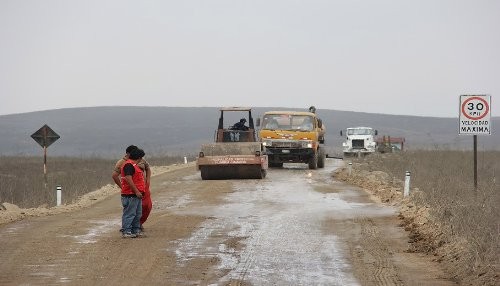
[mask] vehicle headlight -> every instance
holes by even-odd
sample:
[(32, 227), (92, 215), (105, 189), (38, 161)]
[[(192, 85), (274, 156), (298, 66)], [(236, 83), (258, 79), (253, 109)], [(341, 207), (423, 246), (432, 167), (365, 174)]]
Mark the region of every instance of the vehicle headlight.
[(272, 146), (272, 141), (268, 140), (264, 140), (263, 142), (262, 140), (262, 145), (265, 146)]
[(304, 141), (303, 143), (302, 141), (302, 148), (312, 148), (313, 146), (312, 142), (308, 141)]

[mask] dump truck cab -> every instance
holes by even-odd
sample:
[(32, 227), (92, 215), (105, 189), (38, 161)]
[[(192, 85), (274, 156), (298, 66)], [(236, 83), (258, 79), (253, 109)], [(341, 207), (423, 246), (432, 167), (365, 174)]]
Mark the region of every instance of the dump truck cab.
[(257, 125), (260, 126), (259, 137), (263, 145), (266, 149), (270, 167), (282, 167), (284, 163), (304, 163), (308, 164), (310, 169), (323, 168), (326, 156), (323, 146), (325, 133), (325, 127), (322, 122), (315, 112), (287, 111), (270, 111), (264, 113), (261, 120), (258, 120)]

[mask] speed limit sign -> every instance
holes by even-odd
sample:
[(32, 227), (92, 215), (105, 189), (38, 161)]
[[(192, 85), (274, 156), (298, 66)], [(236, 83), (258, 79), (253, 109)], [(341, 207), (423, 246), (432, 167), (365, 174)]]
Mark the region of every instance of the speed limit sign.
[(468, 135), (491, 135), (491, 123), (490, 119), (491, 115), (491, 96), (487, 95), (461, 95), (460, 98), (459, 123), (459, 134)]

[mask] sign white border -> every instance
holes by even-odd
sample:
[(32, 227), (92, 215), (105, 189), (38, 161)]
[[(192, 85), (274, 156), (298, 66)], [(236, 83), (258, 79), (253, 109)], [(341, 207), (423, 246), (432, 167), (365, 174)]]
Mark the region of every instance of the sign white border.
[(459, 106), (459, 135), (491, 135), (491, 95), (460, 95)]

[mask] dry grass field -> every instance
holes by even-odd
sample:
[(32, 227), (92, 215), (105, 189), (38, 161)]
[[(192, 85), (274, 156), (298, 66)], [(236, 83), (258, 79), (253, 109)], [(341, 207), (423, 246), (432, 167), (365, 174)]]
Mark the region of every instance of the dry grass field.
[[(56, 186), (59, 185), (63, 188), (62, 204), (67, 204), (71, 203), (81, 196), (108, 184), (112, 184), (111, 174), (117, 159), (88, 158), (66, 157), (49, 157), (47, 160), (47, 186), (45, 186), (45, 180), (43, 172), (43, 158), (39, 157), (0, 156), (1, 163), (0, 168), (0, 203), (6, 202), (17, 205), (21, 208), (31, 208), (43, 206), (48, 207), (56, 206)], [(147, 158), (151, 165), (160, 166), (183, 162), (183, 158), (164, 156)]]
[(414, 244), (415, 250), (435, 254), (438, 260), (445, 260), (450, 272), (460, 281), (475, 285), (498, 285), (500, 278), (500, 152), (496, 151), (478, 152), (478, 190), (474, 189), (473, 153), (469, 151), (413, 151), (394, 154), (377, 154), (361, 159), (354, 159), (357, 166), (368, 171), (381, 171), (387, 173), (393, 184), (402, 188), (406, 170), (411, 172), (411, 179), (410, 183), (412, 193), (409, 200), (411, 205), (428, 213), (431, 219), (431, 227), (437, 229), (428, 231), (433, 237), (424, 238), (422, 233), (417, 229), (413, 235), (416, 241), (423, 240)]

